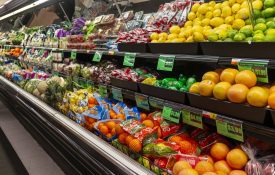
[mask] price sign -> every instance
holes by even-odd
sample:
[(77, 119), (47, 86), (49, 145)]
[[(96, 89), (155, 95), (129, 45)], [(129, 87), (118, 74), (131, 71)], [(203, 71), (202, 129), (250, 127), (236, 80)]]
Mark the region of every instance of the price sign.
[(242, 124), (242, 121), (237, 120), (228, 118), (221, 116), (217, 116), (216, 121), (217, 132), (220, 134), (236, 140), (243, 142), (244, 140)]
[(168, 71), (172, 71), (173, 69), (174, 64), (175, 56), (171, 55), (160, 55), (159, 59), (158, 60), (157, 70)]
[(162, 109), (164, 104), (164, 100), (157, 98), (153, 97), (149, 97), (149, 102), (150, 106), (151, 106), (158, 109)]
[(93, 57), (92, 61), (96, 62), (100, 62), (102, 57), (102, 52), (96, 51)]
[(123, 97), (121, 88), (118, 88), (112, 87), (112, 94), (114, 99), (119, 101), (123, 102)]
[(125, 53), (124, 58), (124, 60), (123, 65), (126, 66), (133, 67), (135, 63), (136, 53)]
[(136, 103), (138, 107), (146, 110), (150, 110), (150, 108), (148, 100), (148, 96), (142, 94), (136, 93), (135, 92), (135, 97)]
[(167, 103), (165, 103), (163, 109), (162, 113), (162, 117), (167, 120), (177, 123), (179, 123), (181, 114), (181, 109), (174, 105)]
[(108, 96), (107, 86), (103, 85), (99, 85), (99, 93), (102, 97), (107, 98)]
[(217, 116), (217, 114), (210, 112), (206, 111), (202, 111), (202, 116), (206, 118), (213, 119), (215, 120)]
[(76, 51), (72, 51), (71, 54), (70, 58), (73, 60), (75, 60), (77, 56), (77, 55)]
[(268, 73), (268, 69), (267, 69), (269, 61), (270, 60), (246, 60), (241, 59), (238, 63), (238, 68), (240, 71), (245, 70), (250, 70), (255, 73), (257, 77), (257, 81), (265, 83), (269, 83)]
[(200, 111), (190, 111), (189, 109), (187, 110), (185, 109), (181, 112), (183, 113), (182, 117), (183, 115), (183, 123), (185, 123), (192, 126), (203, 129), (202, 116), (202, 112)]

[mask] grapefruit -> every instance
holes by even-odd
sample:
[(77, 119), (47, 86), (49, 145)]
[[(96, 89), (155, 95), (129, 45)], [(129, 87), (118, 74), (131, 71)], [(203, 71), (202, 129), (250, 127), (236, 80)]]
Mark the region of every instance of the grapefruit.
[(248, 93), (247, 96), (247, 102), (251, 105), (257, 107), (265, 107), (267, 105), (268, 99), (268, 93), (261, 87), (256, 86), (252, 88), (251, 88)]
[(231, 169), (225, 160), (221, 160), (216, 162), (215, 161), (214, 167), (216, 171), (221, 171), (227, 174), (231, 171)]
[(193, 84), (192, 85), (189, 90), (190, 94), (191, 93), (199, 94), (199, 84), (201, 83), (197, 82)]
[(275, 109), (275, 92), (271, 94), (268, 98), (268, 105), (271, 107), (269, 108)]
[(226, 100), (227, 98), (227, 92), (228, 90), (231, 86), (232, 85), (228, 82), (218, 82), (220, 83), (216, 84), (213, 90), (213, 94), (216, 99), (222, 100)]
[(182, 169), (184, 170), (180, 171), (178, 175), (199, 175), (198, 172), (193, 169)]
[(269, 90), (269, 92), (271, 95), (274, 91), (275, 93), (275, 85), (273, 85)]
[(229, 152), (229, 148), (226, 144), (222, 143), (216, 143), (211, 147), (210, 152), (211, 156), (216, 160), (221, 160), (225, 159), (228, 152)]
[(249, 88), (250, 88), (256, 85), (257, 81), (257, 77), (256, 77), (255, 73), (249, 70), (244, 70), (240, 72), (236, 75), (235, 80), (235, 82), (238, 84), (243, 84), (247, 86)]
[(230, 172), (229, 175), (246, 175), (248, 174), (244, 171), (240, 170), (234, 170)]
[(204, 173), (208, 172), (212, 172), (214, 171), (214, 167), (210, 162), (206, 161), (200, 161), (200, 163), (199, 161), (195, 167), (195, 170), (200, 174), (198, 175), (202, 175)]
[(219, 81), (219, 74), (217, 72), (211, 71), (209, 72), (207, 72), (203, 75), (202, 80), (210, 80), (214, 82), (214, 83), (218, 83)]
[(236, 103), (244, 103), (246, 101), (246, 97), (249, 90), (246, 85), (240, 84), (236, 84), (232, 86), (231, 86), (228, 91), (227, 93), (227, 97), (229, 100), (230, 101)]
[(129, 144), (129, 148), (134, 152), (140, 152), (142, 150), (142, 146), (141, 142), (137, 139), (132, 139), (134, 140), (131, 140)]
[(203, 96), (212, 96), (213, 91), (215, 84), (213, 81), (209, 80), (202, 80), (204, 81), (200, 82), (199, 87), (199, 94)]
[(176, 162), (173, 167), (173, 170), (172, 171), (174, 175), (178, 175), (177, 174), (184, 169), (188, 169), (192, 168), (190, 164), (188, 162), (181, 160), (177, 162)]
[(220, 76), (220, 81), (224, 81), (230, 83), (230, 84), (234, 84), (235, 83), (235, 79), (236, 75), (240, 72), (236, 69), (230, 68), (226, 68), (228, 69), (223, 70)]
[(227, 153), (226, 160), (228, 164), (231, 168), (239, 170), (243, 168), (246, 164), (248, 160), (248, 158), (246, 154), (241, 149), (237, 148), (236, 149), (232, 149), (228, 154)]

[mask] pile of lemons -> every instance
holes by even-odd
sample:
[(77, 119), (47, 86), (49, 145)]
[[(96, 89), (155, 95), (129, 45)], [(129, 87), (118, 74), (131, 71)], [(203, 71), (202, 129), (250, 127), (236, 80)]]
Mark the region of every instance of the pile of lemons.
[[(243, 40), (247, 37), (245, 33), (252, 33), (253, 29), (251, 24), (249, 6), (247, 0), (229, 0), (221, 3), (217, 3), (214, 1), (207, 3), (195, 3), (192, 7), (187, 17), (187, 20), (183, 27), (177, 26), (177, 25), (170, 27), (169, 34), (165, 33), (154, 33), (150, 36), (152, 43), (167, 42), (199, 42), (208, 40), (211, 41), (222, 41)], [(256, 6), (260, 6), (257, 2), (261, 0), (257, 0)], [(245, 32), (243, 33), (237, 33), (241, 30)]]

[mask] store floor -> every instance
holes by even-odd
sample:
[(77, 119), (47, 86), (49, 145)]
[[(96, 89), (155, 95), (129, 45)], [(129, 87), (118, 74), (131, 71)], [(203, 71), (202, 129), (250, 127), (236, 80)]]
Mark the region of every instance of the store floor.
[[(34, 175), (63, 175), (64, 173), (53, 160), (40, 146), (26, 130), (9, 110), (0, 100), (0, 128), (2, 132), (2, 137), (0, 137), (1, 141), (0, 150), (0, 174), (7, 175), (26, 174), (22, 172), (25, 168), (27, 174)], [(9, 147), (11, 148), (16, 156), (11, 155), (10, 151), (6, 151)], [(3, 141), (3, 135), (6, 138), (7, 142)], [(21, 163), (23, 170), (18, 168)], [(17, 161), (15, 157), (18, 159)]]

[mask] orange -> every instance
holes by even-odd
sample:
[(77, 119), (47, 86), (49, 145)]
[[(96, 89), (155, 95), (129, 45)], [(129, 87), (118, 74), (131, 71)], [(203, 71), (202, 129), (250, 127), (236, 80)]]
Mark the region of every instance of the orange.
[(231, 86), (231, 84), (227, 82), (219, 82), (219, 83), (215, 85), (213, 90), (213, 94), (216, 99), (222, 100), (226, 100), (227, 98), (227, 92), (228, 90)]
[(126, 137), (129, 135), (127, 133), (123, 133), (118, 136), (118, 140), (121, 144), (125, 144), (126, 140)]
[(111, 131), (114, 127), (115, 128), (116, 123), (113, 121), (108, 121), (107, 123), (106, 121), (106, 125)]
[(226, 160), (229, 166), (234, 169), (242, 169), (246, 164), (248, 160), (248, 158), (246, 154), (241, 149), (237, 148), (232, 150), (227, 154), (226, 159)]
[(129, 143), (135, 138), (131, 135), (128, 135), (125, 139), (125, 144), (128, 145), (129, 145)]
[(223, 143), (216, 143), (211, 147), (210, 152), (211, 156), (216, 160), (221, 160), (225, 159), (227, 154), (229, 151), (229, 147)]
[(148, 116), (144, 113), (140, 113), (140, 116), (142, 121), (146, 119), (147, 117)]
[(248, 174), (244, 171), (240, 170), (234, 170), (230, 172), (229, 175), (246, 175)]
[(112, 134), (111, 133), (107, 133), (109, 134), (106, 134), (106, 136), (108, 139), (112, 138)]
[(198, 175), (202, 175), (204, 173), (208, 172), (212, 172), (214, 171), (214, 167), (210, 162), (206, 161), (200, 161), (200, 163), (199, 161), (195, 167), (195, 170), (200, 174)]
[(231, 169), (225, 160), (221, 160), (216, 162), (215, 161), (214, 167), (216, 171), (221, 171), (227, 174), (231, 171)]
[(141, 143), (138, 139), (134, 139), (130, 141), (132, 142), (129, 143), (129, 148), (134, 152), (140, 152), (142, 149), (142, 144)]
[(178, 143), (183, 140), (182, 137), (181, 137), (177, 135), (171, 137), (170, 136), (169, 141), (173, 142)]
[(202, 80), (210, 80), (214, 82), (214, 83), (218, 83), (220, 78), (219, 79), (219, 74), (217, 72), (211, 71), (209, 72), (207, 72), (203, 75)]
[(125, 120), (125, 115), (123, 114), (117, 114), (116, 117), (118, 119)]
[(204, 81), (200, 82), (199, 87), (199, 94), (203, 96), (212, 96), (214, 85), (215, 87), (215, 83), (213, 81), (209, 80), (202, 80)]
[(212, 157), (208, 155), (201, 155), (200, 157), (208, 159), (206, 161), (210, 162), (210, 163), (214, 164), (214, 161)]
[(257, 77), (256, 77), (255, 73), (249, 70), (245, 70), (240, 72), (236, 75), (235, 80), (236, 84), (242, 84), (246, 85), (249, 89), (250, 88), (256, 85), (257, 81)]
[(268, 94), (262, 87), (254, 86), (256, 87), (251, 88), (248, 93), (247, 96), (247, 102), (251, 105), (257, 107), (263, 107), (267, 106), (268, 98), (269, 95)]
[(100, 129), (100, 132), (105, 135), (109, 133), (109, 131), (108, 127), (104, 125), (104, 127), (103, 125)]
[(220, 81), (229, 82), (227, 83), (233, 84), (235, 83), (235, 79), (236, 75), (240, 72), (236, 69), (228, 68), (224, 70), (223, 71), (220, 76)]
[(122, 127), (118, 124), (116, 124), (115, 127), (116, 134), (118, 134), (118, 135), (123, 133), (124, 131)]
[(145, 120), (141, 123), (143, 124), (147, 127), (152, 128), (154, 127), (154, 124), (152, 120)]
[(192, 93), (199, 94), (199, 86), (200, 82), (195, 82), (197, 83), (192, 84), (191, 88), (190, 86), (189, 92)]
[(99, 131), (103, 125), (104, 127), (105, 125), (105, 124), (101, 122), (102, 123), (99, 123), (97, 127), (98, 129)]
[(116, 131), (114, 127), (111, 131), (112, 136), (113, 135), (116, 135)]
[(88, 107), (88, 108), (92, 108), (96, 105), (94, 104), (90, 104), (89, 102)]
[(179, 144), (181, 148), (182, 149), (180, 149), (182, 153), (186, 153), (187, 151), (192, 150), (192, 145), (189, 141), (183, 140), (185, 141), (180, 141)]
[(269, 92), (271, 95), (274, 91), (275, 93), (275, 85), (273, 85), (269, 90)]
[(230, 101), (236, 103), (244, 103), (246, 101), (246, 97), (249, 90), (245, 85), (241, 84), (234, 84), (236, 85), (232, 85), (229, 89), (227, 93), (227, 97), (229, 100)]
[(199, 175), (197, 171), (193, 169), (184, 169), (177, 174), (179, 175)]
[(218, 175), (214, 172), (205, 172), (207, 173), (203, 173), (203, 175)]
[(275, 109), (275, 93), (272, 93), (268, 98), (268, 105), (271, 107), (269, 108)]
[(217, 175), (227, 175), (227, 173), (225, 173), (222, 171), (215, 171)]
[(172, 172), (173, 172), (173, 175), (177, 175), (180, 171), (184, 169), (188, 169), (192, 168), (190, 164), (188, 162), (181, 160), (179, 161), (178, 161), (174, 164)]
[(110, 118), (112, 119), (116, 119), (116, 113), (112, 111), (110, 111)]
[(96, 104), (96, 99), (92, 97), (88, 99), (88, 103), (91, 104)]

